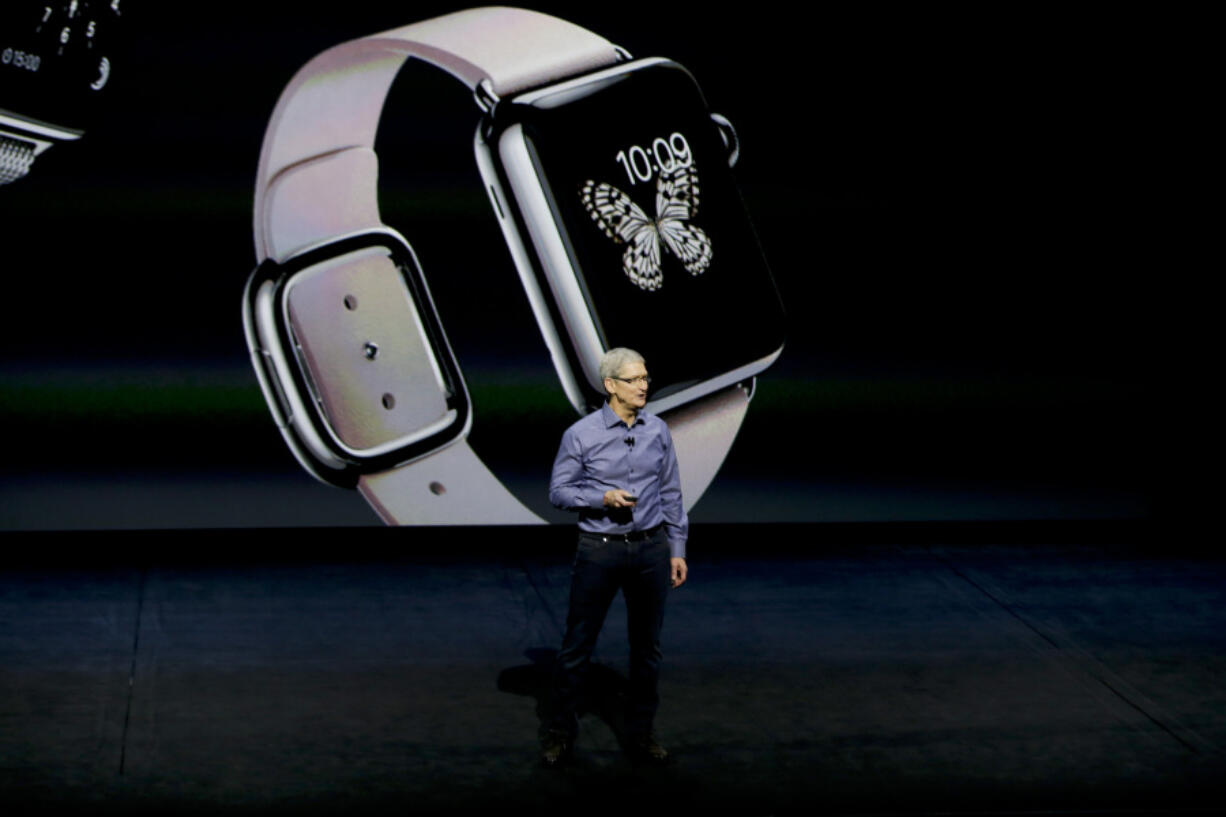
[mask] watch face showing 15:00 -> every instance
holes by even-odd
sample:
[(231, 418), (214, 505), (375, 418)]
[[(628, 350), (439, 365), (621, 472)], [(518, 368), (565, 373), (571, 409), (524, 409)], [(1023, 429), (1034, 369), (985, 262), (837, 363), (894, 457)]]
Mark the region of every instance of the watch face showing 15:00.
[(682, 67), (665, 61), (591, 85), (591, 92), (545, 97), (531, 105), (512, 106), (549, 197), (603, 347), (628, 346), (644, 354), (653, 379), (652, 396), (657, 399), (770, 356), (783, 345), (783, 317), (778, 295), (728, 167), (728, 152), (693, 79)]

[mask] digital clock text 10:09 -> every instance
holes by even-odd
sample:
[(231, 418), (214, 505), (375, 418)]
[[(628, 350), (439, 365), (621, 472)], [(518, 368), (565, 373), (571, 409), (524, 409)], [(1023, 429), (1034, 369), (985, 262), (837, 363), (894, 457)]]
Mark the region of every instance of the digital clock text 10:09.
[(630, 184), (650, 181), (656, 172), (670, 173), (678, 167), (689, 167), (694, 161), (688, 142), (682, 133), (674, 132), (666, 138), (656, 137), (652, 142), (649, 150), (639, 145), (632, 145), (627, 149), (618, 151), (615, 158), (625, 171)]

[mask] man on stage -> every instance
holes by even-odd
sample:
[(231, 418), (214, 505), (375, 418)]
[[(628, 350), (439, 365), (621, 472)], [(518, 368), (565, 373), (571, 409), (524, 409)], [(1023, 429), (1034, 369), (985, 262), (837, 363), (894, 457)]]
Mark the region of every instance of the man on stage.
[(610, 602), (620, 587), (625, 597), (630, 648), (630, 666), (625, 725), (627, 751), (635, 761), (657, 764), (668, 762), (668, 752), (654, 740), (653, 723), (658, 704), (657, 686), (661, 661), (660, 634), (667, 593), (687, 580), (685, 549), (689, 522), (682, 503), (678, 466), (667, 424), (644, 410), (650, 379), (642, 356), (630, 349), (614, 348), (602, 356), (600, 371), (609, 402), (565, 430), (554, 465), (549, 498), (556, 507), (579, 512), (579, 538), (572, 574), (567, 629), (554, 671), (553, 710), (542, 736), (542, 762), (557, 767), (569, 757), (577, 730), (577, 697)]

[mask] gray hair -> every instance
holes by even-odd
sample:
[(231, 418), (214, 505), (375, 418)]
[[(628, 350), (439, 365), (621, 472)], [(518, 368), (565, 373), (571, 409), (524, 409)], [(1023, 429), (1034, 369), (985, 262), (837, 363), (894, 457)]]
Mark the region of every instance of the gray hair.
[(643, 356), (632, 349), (621, 347), (616, 347), (605, 352), (600, 361), (599, 372), (601, 379), (612, 378), (616, 379), (624, 366), (633, 363), (645, 363)]

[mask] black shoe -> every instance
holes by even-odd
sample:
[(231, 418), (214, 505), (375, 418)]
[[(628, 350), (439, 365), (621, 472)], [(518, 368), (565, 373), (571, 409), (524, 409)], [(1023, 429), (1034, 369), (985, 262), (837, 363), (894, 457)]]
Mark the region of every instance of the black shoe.
[(573, 741), (568, 733), (557, 730), (548, 730), (541, 736), (541, 761), (544, 766), (551, 768), (556, 768), (564, 764), (570, 757)]
[(628, 754), (633, 761), (649, 765), (662, 766), (670, 763), (670, 756), (667, 750), (657, 742), (653, 734), (642, 735), (629, 738), (627, 745)]

